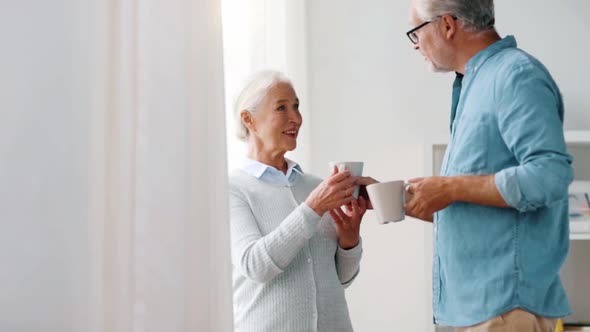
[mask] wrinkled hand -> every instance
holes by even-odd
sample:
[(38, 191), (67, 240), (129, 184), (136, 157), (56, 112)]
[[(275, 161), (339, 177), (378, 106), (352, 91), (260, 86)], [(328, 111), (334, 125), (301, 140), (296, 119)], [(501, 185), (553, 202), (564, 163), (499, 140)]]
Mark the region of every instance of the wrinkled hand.
[(407, 215), (416, 218), (426, 221), (432, 222), (434, 213), (443, 209), (453, 203), (453, 194), (451, 188), (451, 179), (448, 177), (428, 177), (424, 178), (419, 178), (408, 180), (410, 184), (408, 188), (408, 198), (405, 209)]
[(344, 211), (340, 208), (336, 208), (329, 211), (336, 225), (336, 229), (338, 237), (339, 246), (343, 249), (347, 250), (355, 247), (359, 243), (360, 233), (360, 226), (363, 216), (367, 209), (365, 198), (359, 197), (358, 200), (352, 200), (350, 205), (345, 206)]
[(380, 182), (370, 177), (358, 177), (357, 179), (357, 183), (360, 187), (359, 192), (359, 197), (363, 197), (366, 202), (367, 209), (373, 209), (372, 203), (371, 203), (366, 187), (367, 186), (371, 184), (378, 183)]
[(320, 217), (326, 212), (349, 203), (355, 198), (352, 195), (354, 191), (356, 183), (356, 178), (351, 176), (349, 171), (338, 172), (338, 168), (335, 166), (331, 175), (316, 187), (310, 194), (306, 200), (305, 203), (316, 212)]

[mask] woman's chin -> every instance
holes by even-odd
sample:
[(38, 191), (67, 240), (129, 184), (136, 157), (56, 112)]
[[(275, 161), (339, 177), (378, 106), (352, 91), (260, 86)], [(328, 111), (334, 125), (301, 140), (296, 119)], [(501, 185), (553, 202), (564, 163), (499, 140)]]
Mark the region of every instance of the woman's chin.
[(286, 151), (292, 151), (296, 149), (297, 145), (297, 143), (295, 142), (291, 142), (286, 145)]

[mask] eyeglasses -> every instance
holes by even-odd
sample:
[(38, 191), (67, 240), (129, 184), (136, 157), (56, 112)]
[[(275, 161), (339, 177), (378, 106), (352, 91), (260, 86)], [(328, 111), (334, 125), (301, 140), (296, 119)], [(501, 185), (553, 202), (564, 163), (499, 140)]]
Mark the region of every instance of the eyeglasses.
[[(434, 20), (426, 21), (405, 33), (413, 44), (418, 44), (419, 40), (419, 38), (416, 32), (420, 29), (428, 24), (437, 20), (443, 16), (438, 16), (433, 19)], [(452, 16), (452, 17), (455, 21), (458, 17)]]

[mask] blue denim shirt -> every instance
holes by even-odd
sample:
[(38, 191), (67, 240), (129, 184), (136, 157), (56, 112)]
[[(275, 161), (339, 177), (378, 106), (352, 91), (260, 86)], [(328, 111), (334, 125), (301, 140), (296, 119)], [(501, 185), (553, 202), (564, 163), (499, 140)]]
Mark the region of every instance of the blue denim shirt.
[(569, 234), (567, 189), (573, 178), (572, 158), (567, 152), (562, 128), (564, 112), (562, 99), (558, 87), (547, 70), (539, 61), (516, 47), (516, 40), (510, 35), (476, 54), (468, 63), (464, 76), (458, 74), (453, 87), (453, 109), (451, 113), (451, 138), (442, 165), (441, 176), (494, 174), (496, 186), (504, 199), (512, 208), (498, 208), (460, 202), (450, 205), (435, 215), (435, 250), (433, 272), (433, 309), (436, 323), (453, 326), (468, 326), (485, 321), (515, 308), (520, 308), (544, 317), (562, 317), (571, 313), (568, 301), (558, 274), (569, 250)]

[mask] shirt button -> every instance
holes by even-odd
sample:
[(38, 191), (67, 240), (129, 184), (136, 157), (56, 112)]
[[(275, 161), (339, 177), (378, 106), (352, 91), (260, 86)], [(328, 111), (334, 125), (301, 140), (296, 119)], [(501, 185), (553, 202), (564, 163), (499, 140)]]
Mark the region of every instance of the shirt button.
[(309, 263), (313, 262), (312, 261), (311, 258), (308, 258), (307, 261)]

